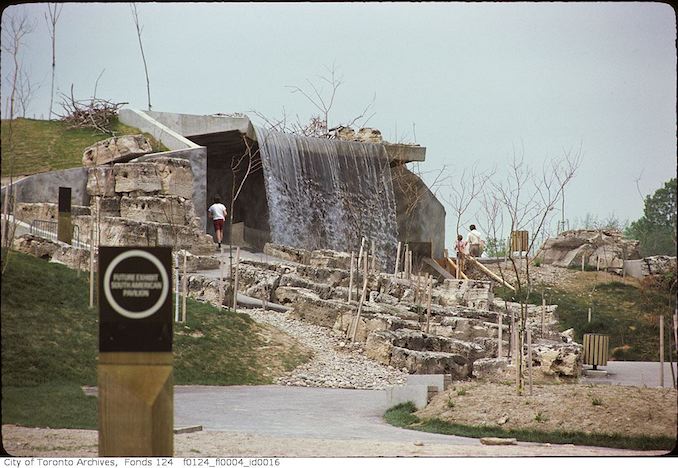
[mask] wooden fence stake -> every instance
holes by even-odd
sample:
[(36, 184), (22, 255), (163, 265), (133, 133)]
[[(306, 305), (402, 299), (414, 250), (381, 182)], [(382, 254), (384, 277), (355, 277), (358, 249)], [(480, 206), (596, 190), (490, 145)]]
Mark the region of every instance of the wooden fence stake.
[(660, 335), (659, 337), (660, 347), (659, 351), (660, 363), (660, 386), (664, 388), (664, 319), (663, 315), (659, 315), (659, 331)]
[(371, 256), (372, 254), (371, 263), (371, 272), (373, 275), (376, 271), (376, 246), (375, 241), (373, 238), (371, 241)]
[(543, 338), (545, 334), (545, 317), (546, 307), (545, 298), (542, 298), (541, 322), (541, 337)]
[(183, 292), (181, 322), (184, 323), (186, 322), (187, 312), (187, 253), (184, 249), (183, 260), (183, 264), (182, 287), (182, 294)]
[(502, 341), (503, 339), (503, 315), (501, 311), (499, 311), (498, 314), (498, 353), (497, 357), (500, 358), (502, 357), (503, 345)]
[(400, 260), (401, 248), (401, 242), (398, 242), (397, 246), (397, 250), (395, 266), (394, 275), (396, 278), (398, 277)]
[(584, 253), (582, 253), (581, 262), (581, 271), (583, 272), (585, 269), (585, 258)]
[(361, 314), (363, 303), (365, 301), (367, 288), (368, 278), (368, 264), (367, 257), (365, 257), (364, 266), (364, 276), (362, 292), (359, 301), (357, 314), (354, 323), (353, 330), (351, 336), (351, 341), (354, 342)]
[(432, 296), (433, 278), (431, 275), (427, 282), (428, 284), (427, 310), (427, 311), (426, 333), (430, 333), (430, 324), (431, 308)]
[[(220, 269), (219, 286), (219, 300), (220, 306), (223, 306), (225, 298), (224, 297), (224, 261), (223, 256), (222, 254), (219, 258)], [(221, 253), (223, 254), (223, 247)]]
[(531, 331), (529, 328), (527, 331), (527, 355), (528, 367), (529, 389), (529, 394), (532, 395), (532, 356), (531, 354), (532, 350), (532, 346)]
[(351, 302), (353, 283), (353, 269), (354, 257), (354, 253), (355, 252), (351, 251), (350, 264), (349, 271), (350, 269), (350, 276), (348, 293), (348, 297), (347, 302), (349, 303)]
[(363, 255), (364, 253), (364, 249), (366, 238), (364, 237), (362, 237), (359, 252), (357, 266), (358, 266), (358, 270), (361, 268)]
[(237, 296), (239, 277), (239, 269), (240, 251), (240, 247), (237, 247), (236, 254), (236, 260), (234, 276), (233, 302), (233, 309), (235, 312), (237, 305)]
[(90, 309), (94, 308), (94, 257), (95, 253), (94, 230), (94, 217), (95, 216), (91, 215), (90, 232), (90, 237), (89, 244), (90, 250), (89, 273), (89, 307)]

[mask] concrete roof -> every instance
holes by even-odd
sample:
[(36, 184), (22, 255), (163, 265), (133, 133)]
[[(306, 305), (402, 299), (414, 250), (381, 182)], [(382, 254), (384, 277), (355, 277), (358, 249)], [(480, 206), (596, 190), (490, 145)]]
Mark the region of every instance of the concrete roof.
[[(231, 116), (219, 114), (207, 115), (198, 115), (151, 111), (134, 110), (134, 114), (145, 114), (150, 120), (154, 120), (162, 127), (170, 129), (177, 134), (199, 144), (203, 145), (211, 141), (221, 141), (227, 136), (226, 140), (232, 140), (236, 132), (242, 135), (246, 135), (251, 141), (256, 141), (257, 137), (252, 123), (247, 116)], [(426, 148), (421, 146), (385, 143), (383, 144), (391, 161), (406, 162), (425, 161)]]

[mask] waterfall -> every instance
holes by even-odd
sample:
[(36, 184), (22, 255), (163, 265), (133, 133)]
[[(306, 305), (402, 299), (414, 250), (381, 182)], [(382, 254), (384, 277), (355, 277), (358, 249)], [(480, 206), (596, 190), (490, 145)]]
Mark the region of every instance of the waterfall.
[(349, 252), (358, 251), (362, 236), (375, 241), (377, 263), (381, 269), (392, 268), (397, 240), (396, 207), (387, 153), (382, 145), (306, 137), (256, 128), (264, 174), (272, 242), (310, 250), (327, 249)]

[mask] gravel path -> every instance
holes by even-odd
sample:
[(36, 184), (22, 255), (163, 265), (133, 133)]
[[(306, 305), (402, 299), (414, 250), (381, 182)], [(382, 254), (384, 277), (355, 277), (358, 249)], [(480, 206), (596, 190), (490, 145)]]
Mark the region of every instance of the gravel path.
[(291, 336), (313, 351), (314, 355), (310, 361), (298, 367), (289, 374), (278, 379), (276, 383), (283, 385), (332, 388), (384, 389), (390, 386), (405, 384), (408, 374), (392, 367), (382, 365), (366, 357), (361, 346), (346, 344), (342, 337), (335, 336), (329, 329), (315, 325), (309, 324), (290, 318), (288, 313), (281, 313), (256, 309), (244, 309), (239, 311), (251, 316), (255, 321), (272, 325)]

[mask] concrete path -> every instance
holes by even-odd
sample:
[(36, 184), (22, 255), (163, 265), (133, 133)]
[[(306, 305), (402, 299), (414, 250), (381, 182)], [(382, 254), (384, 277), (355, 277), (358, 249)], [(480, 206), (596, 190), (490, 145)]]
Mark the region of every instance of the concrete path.
[(432, 434), (393, 427), (383, 420), (383, 414), (388, 408), (384, 390), (370, 390), (330, 389), (268, 385), (264, 386), (240, 386), (222, 387), (200, 386), (175, 386), (175, 427), (201, 425), (205, 431), (241, 432), (280, 437), (291, 437), (346, 440), (355, 439), (406, 442), (421, 442), (472, 445), (480, 445), (479, 439)]
[[(600, 384), (627, 385), (633, 386), (660, 387), (660, 362), (614, 361), (608, 361), (607, 366), (598, 366), (598, 371), (606, 371), (608, 375), (586, 376), (582, 376), (581, 383)], [(665, 361), (664, 366), (664, 387), (669, 388), (673, 387), (671, 367), (669, 363)], [(674, 375), (678, 375), (676, 367), (676, 363), (673, 363), (673, 371)], [(586, 365), (585, 370), (591, 370), (592, 366)]]

